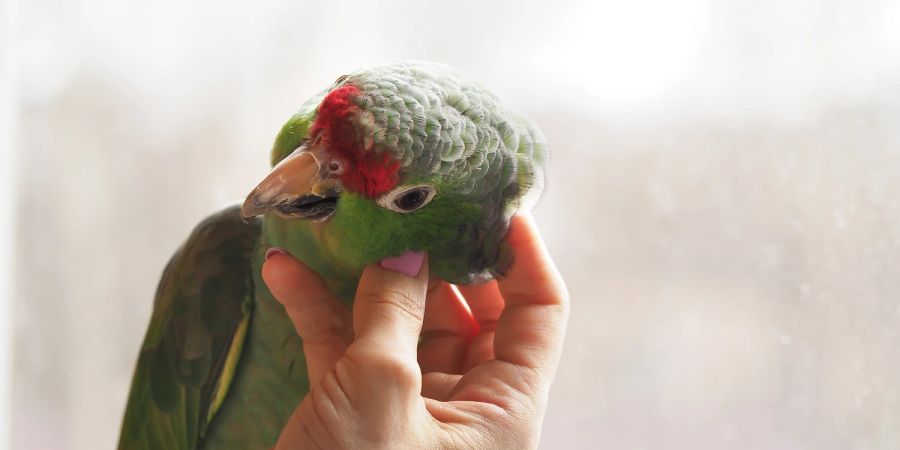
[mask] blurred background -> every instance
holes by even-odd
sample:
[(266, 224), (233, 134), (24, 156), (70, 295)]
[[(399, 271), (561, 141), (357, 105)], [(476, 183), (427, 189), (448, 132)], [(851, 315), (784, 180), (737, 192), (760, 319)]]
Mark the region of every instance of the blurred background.
[(265, 1), (243, 4), (210, 1), (0, 0), (0, 411), (0, 449), (113, 449), (135, 360), (147, 324), (156, 283), (169, 256), (199, 220), (219, 208), (242, 198), (266, 171), (267, 152), (277, 130), (303, 101), (349, 71), (392, 60), (425, 59), (452, 64), (517, 106), (542, 126), (554, 152), (547, 191), (534, 214), (571, 290), (573, 304), (566, 345), (543, 431), (542, 448), (674, 449), (900, 449), (900, 21), (900, 3), (894, 0), (683, 0), (531, 2)]

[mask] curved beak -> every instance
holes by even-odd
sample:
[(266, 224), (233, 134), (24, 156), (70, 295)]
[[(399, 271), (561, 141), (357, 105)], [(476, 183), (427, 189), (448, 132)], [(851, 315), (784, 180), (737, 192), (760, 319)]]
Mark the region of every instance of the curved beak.
[(301, 146), (276, 165), (272, 170), (248, 195), (241, 208), (241, 216), (245, 221), (262, 214), (273, 212), (282, 218), (293, 219), (323, 220), (329, 217), (336, 209), (338, 193), (333, 187), (323, 188), (327, 183), (320, 183), (320, 165), (313, 153), (307, 150), (305, 146)]

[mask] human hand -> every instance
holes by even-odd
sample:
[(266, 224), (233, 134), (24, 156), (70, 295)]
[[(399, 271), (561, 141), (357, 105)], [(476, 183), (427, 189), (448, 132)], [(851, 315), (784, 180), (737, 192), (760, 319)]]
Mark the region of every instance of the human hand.
[(275, 449), (320, 448), (533, 448), (537, 447), (549, 388), (557, 367), (569, 310), (567, 291), (530, 218), (515, 217), (508, 238), (517, 260), (506, 278), (477, 286), (459, 286), (462, 297), (444, 281), (428, 282), (428, 263), (424, 255), (405, 254), (401, 267), (390, 270), (374, 265), (366, 267), (359, 284), (352, 312), (333, 296), (320, 276), (289, 255), (274, 254), (265, 263), (262, 276), (274, 295), (285, 307), (303, 341), (311, 389), (284, 427)]

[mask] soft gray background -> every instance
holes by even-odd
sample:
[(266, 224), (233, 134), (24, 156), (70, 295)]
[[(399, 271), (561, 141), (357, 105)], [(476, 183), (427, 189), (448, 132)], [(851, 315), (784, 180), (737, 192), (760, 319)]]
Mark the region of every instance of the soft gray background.
[(669, 449), (900, 449), (900, 100), (900, 3), (893, 1), (662, 0), (555, 2), (322, 2), (270, 1), (242, 7), (214, 1), (4, 0), (0, 9), (3, 17), (0, 126), (3, 163), (14, 178), (0, 193), (9, 203), (0, 242), (15, 249), (4, 256), (11, 282), (0, 281), (12, 358), (0, 350), (0, 367), (12, 380), (0, 392), (11, 392), (5, 444), (17, 449), (94, 449), (113, 448), (137, 349), (145, 329), (157, 279), (168, 257), (200, 218), (245, 194), (265, 172), (268, 147), (282, 122), (308, 97), (345, 72), (385, 61), (414, 58), (452, 63), (517, 105), (542, 126), (554, 150), (548, 190), (535, 214), (572, 293), (573, 305), (566, 346), (541, 440), (544, 448)]

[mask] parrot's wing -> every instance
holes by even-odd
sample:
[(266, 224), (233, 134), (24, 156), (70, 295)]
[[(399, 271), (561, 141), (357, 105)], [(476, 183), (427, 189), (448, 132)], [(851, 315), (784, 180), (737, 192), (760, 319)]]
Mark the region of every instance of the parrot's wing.
[(138, 359), (119, 442), (119, 449), (194, 449), (200, 443), (209, 423), (227, 392), (242, 348), (253, 304), (253, 279), (251, 269), (251, 255), (260, 234), (260, 222), (242, 223), (238, 207), (231, 207), (208, 218), (198, 225), (186, 242), (174, 255), (164, 272), (157, 291), (151, 321)]

